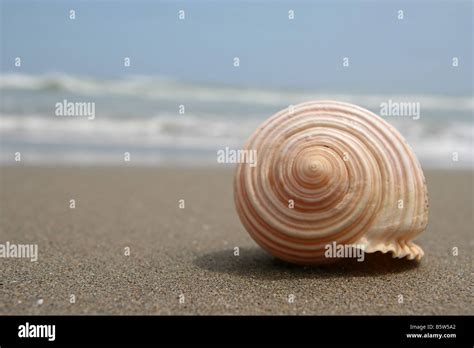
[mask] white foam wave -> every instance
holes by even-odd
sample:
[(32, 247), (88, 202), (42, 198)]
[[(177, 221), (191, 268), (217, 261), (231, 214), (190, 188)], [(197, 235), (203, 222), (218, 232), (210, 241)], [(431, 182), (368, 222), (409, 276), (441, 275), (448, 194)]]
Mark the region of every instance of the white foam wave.
[[(226, 147), (238, 148), (242, 146), (250, 134), (258, 127), (260, 120), (250, 119), (241, 120), (237, 119), (223, 120), (211, 115), (205, 118), (189, 115), (183, 117), (161, 114), (151, 118), (123, 119), (98, 119), (91, 121), (84, 119), (47, 118), (43, 116), (33, 115), (19, 117), (15, 115), (2, 115), (0, 119), (0, 137), (2, 141), (2, 154), (0, 161), (10, 158), (4, 151), (13, 153), (22, 147), (34, 150), (38, 158), (47, 158), (49, 151), (55, 151), (54, 160), (69, 162), (80, 159), (87, 163), (106, 163), (107, 154), (111, 149), (117, 153), (133, 149), (136, 159), (142, 157), (144, 163), (156, 161), (157, 157), (167, 157), (171, 161), (194, 163), (193, 156), (199, 157), (200, 162), (210, 163), (215, 162), (216, 149), (222, 149)], [(454, 122), (432, 129), (433, 125), (421, 122), (407, 122), (395, 119), (390, 121), (399, 129), (420, 159), (422, 165), (433, 167), (474, 167), (474, 157), (472, 145), (474, 130), (474, 124), (465, 122)], [(454, 152), (458, 153), (459, 163), (454, 163), (452, 158)], [(178, 152), (179, 156), (171, 155)]]
[(381, 103), (390, 100), (418, 102), (423, 110), (442, 110), (474, 112), (474, 98), (469, 96), (409, 95), (358, 94), (330, 93), (322, 93), (315, 91), (287, 91), (283, 90), (220, 86), (187, 83), (161, 77), (130, 76), (125, 78), (100, 79), (98, 78), (60, 74), (31, 75), (11, 73), (0, 75), (0, 89), (67, 91), (73, 93), (88, 95), (123, 95), (149, 99), (172, 100), (192, 100), (211, 103), (240, 103), (278, 107), (314, 99), (330, 99), (346, 101), (370, 108), (379, 109)]
[(2, 115), (0, 119), (0, 135), (2, 139), (23, 142), (63, 145), (70, 144), (79, 144), (116, 146), (129, 145), (141, 147), (166, 146), (173, 148), (188, 148), (201, 149), (212, 148), (216, 145), (230, 144), (235, 145), (257, 127), (259, 121), (251, 120), (234, 122), (224, 121), (213, 117), (201, 118), (189, 115), (185, 117), (178, 117), (174, 115), (161, 114), (157, 117), (133, 119), (116, 119), (104, 118), (91, 121), (86, 118), (46, 118), (42, 116), (32, 115), (18, 117), (14, 115)]

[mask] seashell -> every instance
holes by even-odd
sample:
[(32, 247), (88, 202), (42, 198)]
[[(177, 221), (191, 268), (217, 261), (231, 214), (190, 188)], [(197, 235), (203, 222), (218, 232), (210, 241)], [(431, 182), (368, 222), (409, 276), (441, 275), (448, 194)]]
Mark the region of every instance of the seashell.
[(234, 184), (234, 196), (237, 212), (244, 226), (254, 240), (264, 249), (273, 255), (288, 262), (307, 265), (331, 261), (325, 255), (328, 245), (352, 245), (369, 253), (380, 251), (384, 253), (391, 252), (394, 258), (422, 259), (424, 251), (411, 241), (426, 229), (428, 221), (428, 201), (426, 184), (419, 162), (407, 143), (396, 129), (380, 117), (365, 109), (355, 105), (333, 101), (312, 101), (282, 110), (262, 124), (246, 143), (244, 150), (256, 150), (258, 160), (255, 167), (241, 162), (237, 167)]

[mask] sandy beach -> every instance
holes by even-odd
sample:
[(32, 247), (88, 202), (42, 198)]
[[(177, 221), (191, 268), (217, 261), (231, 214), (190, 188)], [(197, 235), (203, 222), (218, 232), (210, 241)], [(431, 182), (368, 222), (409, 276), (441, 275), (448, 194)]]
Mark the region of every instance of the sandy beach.
[[(426, 254), (420, 264), (405, 260), (393, 260), (390, 255), (377, 254), (367, 255), (363, 264), (353, 260), (322, 267), (303, 267), (286, 264), (271, 257), (256, 245), (243, 228), (234, 209), (232, 187), (233, 171), (228, 169), (154, 168), (69, 168), (1, 167), (0, 243), (38, 244), (38, 261), (10, 258), (0, 259), (0, 314), (296, 314), (320, 315), (333, 314), (474, 314), (471, 283), (472, 278), (474, 173), (470, 171), (425, 171), (429, 190), (430, 218), (428, 230), (417, 239)], [(178, 209), (179, 199), (185, 199), (185, 209)], [(76, 209), (70, 209), (70, 199), (75, 199)], [(452, 247), (458, 247), (459, 255), (453, 256)], [(234, 255), (234, 247), (239, 247), (239, 256)], [(292, 294), (295, 302), (287, 301)], [(76, 303), (71, 303), (72, 294)]]

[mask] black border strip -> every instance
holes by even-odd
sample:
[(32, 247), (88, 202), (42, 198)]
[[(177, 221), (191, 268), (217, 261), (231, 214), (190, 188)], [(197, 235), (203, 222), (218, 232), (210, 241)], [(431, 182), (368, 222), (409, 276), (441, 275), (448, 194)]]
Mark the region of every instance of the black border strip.
[[(224, 344), (228, 343), (253, 344), (342, 344), (356, 345), (361, 344), (430, 345), (463, 345), (471, 347), (474, 342), (474, 316), (1, 316), (0, 321), (0, 346), (3, 348), (19, 344), (23, 345), (94, 344), (182, 344)], [(26, 323), (38, 325), (55, 325), (55, 341), (50, 343), (46, 338), (18, 338), (19, 326)], [(456, 338), (408, 338), (406, 334), (455, 334)], [(410, 328), (411, 325), (425, 326), (425, 330)]]

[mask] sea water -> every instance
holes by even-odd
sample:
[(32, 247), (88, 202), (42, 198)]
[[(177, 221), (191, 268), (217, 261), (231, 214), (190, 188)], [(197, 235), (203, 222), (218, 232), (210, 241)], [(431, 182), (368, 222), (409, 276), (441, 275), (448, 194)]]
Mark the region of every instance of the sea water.
[[(424, 168), (474, 168), (472, 144), (474, 132), (473, 118), (474, 100), (471, 96), (451, 96), (427, 94), (334, 93), (309, 90), (293, 90), (273, 88), (260, 88), (238, 85), (232, 86), (181, 81), (156, 76), (98, 77), (58, 74), (30, 74), (4, 73), (0, 82), (1, 103), (0, 114), (0, 161), (4, 164), (15, 164), (15, 154), (21, 153), (21, 161), (26, 164), (43, 165), (123, 165), (124, 153), (128, 153), (131, 164), (156, 166), (165, 165), (220, 166), (216, 158), (219, 151), (228, 148), (239, 149), (263, 121), (279, 110), (309, 100), (330, 99), (354, 103), (368, 109), (381, 116), (400, 131), (414, 150)], [(94, 117), (63, 112), (58, 116), (57, 105), (66, 105), (63, 101), (76, 105), (94, 106)], [(406, 105), (417, 112), (415, 116), (403, 109)]]

